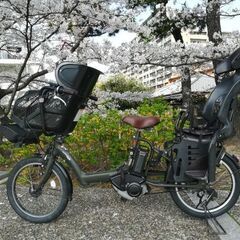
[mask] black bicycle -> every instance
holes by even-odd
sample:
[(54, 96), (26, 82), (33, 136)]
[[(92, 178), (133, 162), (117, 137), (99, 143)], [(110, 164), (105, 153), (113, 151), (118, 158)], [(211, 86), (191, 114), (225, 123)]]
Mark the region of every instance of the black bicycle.
[[(223, 61), (216, 69), (216, 74), (223, 75), (221, 82), (216, 86), (205, 105), (202, 114), (206, 121), (205, 126), (192, 128), (184, 128), (189, 113), (183, 109), (180, 113), (176, 126), (175, 139), (165, 144), (165, 149), (160, 150), (141, 136), (143, 130), (155, 127), (160, 121), (158, 117), (125, 116), (123, 122), (130, 125), (136, 129), (128, 159), (124, 164), (114, 171), (91, 173), (84, 172), (64, 146), (64, 139), (74, 128), (79, 116), (78, 111), (86, 107), (88, 99), (97, 100), (90, 94), (100, 74), (98, 70), (82, 65), (67, 62), (59, 65), (56, 70), (57, 85), (50, 85), (36, 91), (29, 91), (22, 97), (17, 100), (13, 109), (13, 114), (12, 118), (15, 124), (7, 124), (0, 126), (0, 132), (11, 142), (26, 144), (31, 143), (38, 143), (40, 134), (54, 135), (54, 140), (49, 144), (44, 152), (18, 162), (12, 170), (7, 183), (7, 192), (9, 201), (14, 210), (24, 219), (31, 222), (42, 223), (51, 221), (58, 217), (66, 208), (68, 201), (72, 199), (73, 188), (71, 178), (62, 160), (73, 169), (81, 185), (85, 186), (92, 183), (103, 182), (111, 182), (113, 187), (122, 198), (130, 200), (151, 192), (153, 188), (164, 187), (168, 190), (177, 206), (189, 215), (201, 218), (209, 218), (218, 216), (228, 211), (236, 202), (240, 193), (240, 184), (239, 163), (237, 158), (226, 153), (221, 142), (233, 133), (232, 118), (236, 96), (240, 91), (240, 49)], [(165, 169), (157, 171), (158, 164), (165, 164)]]

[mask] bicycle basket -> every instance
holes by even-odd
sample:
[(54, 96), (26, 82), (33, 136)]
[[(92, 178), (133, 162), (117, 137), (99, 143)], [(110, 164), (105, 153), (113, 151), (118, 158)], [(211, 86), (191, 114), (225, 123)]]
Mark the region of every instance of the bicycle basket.
[(21, 97), (17, 99), (13, 108), (12, 118), (20, 127), (28, 129), (41, 130), (45, 132), (57, 134), (66, 132), (72, 124), (72, 121), (76, 114), (78, 110), (78, 105), (76, 102), (76, 98), (70, 95), (64, 94), (59, 94), (57, 98), (56, 98), (54, 93), (54, 89), (46, 89), (43, 94), (40, 90), (31, 90), (27, 92)]
[(84, 107), (87, 100), (101, 72), (93, 68), (75, 63), (64, 62), (58, 66), (55, 73), (58, 84), (64, 88), (74, 90), (75, 95), (71, 95), (64, 93), (55, 95), (55, 90), (59, 86), (55, 86), (55, 89), (52, 88), (44, 88), (38, 91), (28, 91), (20, 98), (16, 100), (13, 110), (12, 119), (20, 126), (24, 128), (37, 129), (41, 129), (43, 132), (51, 134), (65, 134), (71, 132), (77, 124), (73, 121), (79, 109)]

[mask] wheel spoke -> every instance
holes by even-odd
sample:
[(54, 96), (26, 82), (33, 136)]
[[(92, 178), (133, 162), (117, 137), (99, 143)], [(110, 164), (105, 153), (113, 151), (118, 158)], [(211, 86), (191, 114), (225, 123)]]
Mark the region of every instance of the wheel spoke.
[(18, 200), (22, 198), (28, 194), (28, 192), (25, 193), (20, 195), (18, 193), (17, 198)]
[(32, 186), (32, 182), (26, 177), (25, 176), (21, 176), (18, 180), (18, 182), (22, 183), (20, 182), (22, 182), (21, 179), (25, 180), (24, 181), (24, 182), (27, 181), (30, 185), (31, 186)]
[(68, 193), (66, 181), (63, 174), (60, 169), (54, 166), (51, 174), (48, 180), (41, 190), (40, 188), (38, 191), (34, 191), (34, 188), (39, 182), (42, 177), (43, 171), (42, 164), (42, 160), (34, 159), (26, 159), (21, 161), (14, 167), (13, 172), (9, 179), (7, 189), (9, 200), (15, 211), (23, 218), (29, 221), (34, 222), (47, 222), (52, 220), (61, 214), (65, 208), (69, 199), (65, 197)]
[[(174, 200), (181, 209), (191, 215), (199, 217), (204, 217), (217, 216), (225, 212), (231, 208), (234, 204), (239, 196), (240, 190), (239, 186), (240, 182), (240, 175), (236, 171), (234, 164), (231, 163), (231, 160), (226, 158), (227, 159), (222, 160), (217, 168), (216, 175), (216, 180), (213, 184), (199, 189), (200, 181), (195, 189), (183, 188), (176, 187), (174, 191), (171, 194)], [(186, 182), (182, 185), (187, 184)]]

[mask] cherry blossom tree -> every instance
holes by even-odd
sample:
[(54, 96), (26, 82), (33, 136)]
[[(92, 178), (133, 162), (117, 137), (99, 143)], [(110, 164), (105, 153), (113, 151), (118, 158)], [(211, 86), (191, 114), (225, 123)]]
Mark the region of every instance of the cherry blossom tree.
[[(199, 1), (195, 6), (190, 7), (185, 3), (181, 6), (175, 7), (168, 4), (169, 0), (161, 0), (157, 1), (151, 0), (146, 1), (130, 1), (130, 7), (144, 9), (146, 5), (151, 7), (152, 11), (151, 17), (145, 22), (143, 26), (147, 26), (151, 33), (140, 37), (129, 43), (125, 43), (118, 49), (110, 48), (109, 43), (105, 43), (98, 51), (90, 51), (92, 59), (94, 56), (99, 60), (104, 60), (112, 64), (112, 68), (116, 67), (121, 69), (133, 65), (138, 66), (149, 65), (153, 65), (165, 67), (174, 67), (178, 72), (181, 68), (185, 80), (182, 89), (184, 96), (183, 98), (187, 103), (191, 101), (190, 94), (190, 73), (197, 69), (202, 69), (212, 61), (216, 63), (234, 51), (239, 45), (239, 32), (236, 32), (222, 36), (219, 21), (220, 15), (229, 16), (238, 15), (239, 9), (235, 8), (227, 14), (223, 7), (227, 4), (235, 1), (225, 0), (215, 0)], [(201, 31), (207, 27), (208, 31), (209, 42), (205, 44), (196, 43), (187, 45), (183, 43), (181, 31), (189, 28)], [(166, 46), (160, 45), (155, 39), (162, 39), (171, 33), (176, 41)], [(214, 14), (214, 22), (210, 15)], [(92, 46), (96, 43), (87, 43)], [(101, 50), (106, 46), (105, 51)]]
[[(110, 65), (112, 70), (117, 70), (133, 65), (139, 66), (146, 65), (154, 65), (166, 67), (171, 67), (187, 69), (189, 67), (191, 71), (213, 60), (218, 60), (232, 52), (239, 43), (239, 33), (225, 38), (217, 43), (211, 42), (206, 45), (184, 45), (181, 35), (181, 29), (196, 28), (203, 29), (211, 20), (206, 21), (209, 6), (216, 6), (212, 3), (220, 2), (220, 14), (232, 17), (240, 12), (235, 8), (230, 13), (222, 10), (221, 6), (228, 4), (234, 0), (203, 0), (191, 8), (186, 5), (176, 8), (168, 5), (168, 0), (152, 1), (154, 0), (140, 1), (110, 0), (106, 1), (96, 0), (91, 1), (79, 0), (58, 1), (54, 0), (26, 0), (22, 1), (16, 0), (1, 0), (0, 5), (0, 51), (7, 51), (12, 54), (21, 55), (23, 62), (17, 73), (11, 77), (11, 83), (8, 89), (0, 87), (0, 99), (7, 94), (12, 94), (5, 114), (9, 112), (11, 104), (17, 91), (25, 87), (46, 73), (45, 62), (55, 65), (56, 59), (63, 60), (72, 60), (85, 62), (91, 58)], [(105, 33), (116, 34), (121, 28), (138, 33), (139, 38), (129, 43), (125, 43), (119, 48), (115, 48), (107, 41), (100, 45), (90, 39), (99, 36)], [(145, 2), (152, 7), (152, 18), (146, 23), (140, 26), (137, 22), (136, 17), (140, 12), (145, 11)], [(174, 35), (176, 42), (166, 47), (160, 46), (153, 38), (162, 38), (170, 33)], [(39, 71), (31, 75), (26, 74), (27, 64), (32, 61), (39, 62)], [(15, 53), (8, 49), (9, 45), (23, 48), (20, 53)], [(217, 31), (212, 34), (214, 39), (218, 39), (222, 32)], [(59, 56), (53, 60), (52, 56)], [(218, 9), (215, 13), (219, 15)], [(189, 77), (189, 72), (185, 75)]]
[[(8, 88), (3, 88), (0, 85), (0, 99), (8, 94), (12, 94), (8, 106), (5, 110), (5, 114), (9, 113), (13, 101), (17, 91), (23, 89), (30, 83), (34, 81), (48, 72), (42, 63), (46, 60), (46, 56), (56, 53), (60, 54), (60, 59), (65, 59), (67, 55), (77, 52), (82, 42), (86, 38), (97, 36), (106, 33), (115, 34), (119, 29), (134, 26), (132, 15), (133, 11), (127, 10), (123, 7), (126, 1), (122, 0), (110, 0), (106, 1), (96, 0), (91, 1), (83, 0), (70, 0), (66, 1), (62, 0), (25, 0), (21, 1), (17, 0), (2, 0), (0, 3), (0, 51), (8, 51), (9, 54), (18, 55), (23, 61), (15, 76), (12, 76)], [(35, 62), (39, 60), (39, 71), (30, 75), (26, 74), (26, 68), (30, 61)], [(22, 48), (20, 53), (15, 53), (8, 48), (10, 46)]]

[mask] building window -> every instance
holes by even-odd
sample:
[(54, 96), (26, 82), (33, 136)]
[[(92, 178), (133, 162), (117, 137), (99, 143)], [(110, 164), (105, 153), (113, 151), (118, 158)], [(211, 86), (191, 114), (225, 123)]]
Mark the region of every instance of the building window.
[(23, 50), (22, 49), (21, 47), (11, 46), (9, 46), (7, 47), (8, 57), (6, 58), (11, 59), (15, 59), (19, 58), (18, 53), (19, 53)]
[(165, 77), (167, 78), (171, 76), (173, 74), (170, 72), (166, 72)]
[(152, 77), (156, 76), (155, 72), (151, 72), (153, 73), (150, 73), (150, 77)]
[(155, 68), (154, 64), (153, 66), (151, 66), (150, 65), (149, 70), (151, 70)]
[(151, 85), (153, 83), (155, 83), (155, 79), (154, 79), (150, 81)]
[(199, 32), (197, 31), (190, 31), (190, 34), (195, 35), (206, 35), (207, 34), (206, 31)]
[(157, 88), (160, 88), (164, 86), (164, 84), (159, 84), (158, 83)]
[(192, 39), (191, 37), (190, 42), (191, 43), (205, 43), (206, 41), (206, 39)]
[(167, 46), (171, 44), (171, 40), (169, 40), (165, 42), (164, 45), (165, 46)]
[(8, 54), (7, 51), (3, 50), (0, 50), (0, 59), (7, 59), (8, 58)]

